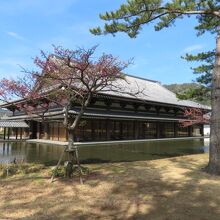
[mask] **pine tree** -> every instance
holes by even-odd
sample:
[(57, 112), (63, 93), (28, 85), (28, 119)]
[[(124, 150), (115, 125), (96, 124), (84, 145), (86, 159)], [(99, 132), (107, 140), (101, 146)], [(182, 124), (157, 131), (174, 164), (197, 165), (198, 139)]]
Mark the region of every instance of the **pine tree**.
[[(195, 27), (198, 35), (202, 35), (208, 32), (215, 35), (216, 39), (216, 49), (205, 53), (201, 53), (195, 56), (187, 54), (185, 58), (189, 61), (199, 60), (205, 62), (205, 64), (194, 69), (194, 73), (203, 73), (198, 80), (204, 84), (210, 86), (212, 91), (211, 100), (212, 111), (211, 122), (210, 152), (209, 157), (209, 163), (207, 167), (207, 172), (220, 175), (220, 95), (220, 0), (173, 0), (169, 1), (155, 0), (127, 0), (126, 4), (122, 4), (118, 10), (104, 13), (100, 15), (100, 18), (106, 22), (103, 30), (100, 27), (89, 30), (95, 35), (108, 34), (112, 34), (114, 35), (119, 32), (124, 32), (130, 37), (135, 39), (141, 30), (143, 25), (153, 23), (156, 31), (172, 26), (177, 19), (183, 19), (184, 17), (195, 16), (198, 22), (198, 23)], [(210, 78), (213, 81), (210, 83)]]
[(208, 99), (209, 100), (211, 101), (211, 94), (212, 76), (214, 68), (215, 60), (215, 51), (214, 50), (210, 51), (199, 53), (195, 55), (189, 54), (184, 55), (182, 58), (190, 62), (197, 62), (201, 63), (199, 66), (192, 68), (194, 74), (198, 75), (198, 76), (195, 81), (201, 86), (198, 88), (192, 89), (188, 91), (183, 92), (183, 94), (182, 94), (184, 98), (198, 101), (202, 103), (209, 103)]

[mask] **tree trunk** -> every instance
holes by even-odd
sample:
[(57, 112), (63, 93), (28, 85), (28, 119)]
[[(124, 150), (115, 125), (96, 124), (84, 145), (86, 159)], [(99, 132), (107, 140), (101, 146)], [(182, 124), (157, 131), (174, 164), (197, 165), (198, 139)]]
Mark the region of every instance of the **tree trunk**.
[(74, 129), (68, 129), (68, 147), (69, 151), (73, 146), (74, 142)]
[[(66, 150), (71, 150), (72, 147), (73, 149), (74, 139), (74, 132), (78, 125), (83, 115), (85, 110), (89, 104), (91, 100), (92, 95), (90, 92), (86, 100), (84, 105), (81, 108), (81, 109), (79, 113), (74, 120), (72, 125), (67, 129), (68, 133), (68, 146), (65, 147), (55, 168), (56, 171), (59, 166), (60, 166), (62, 159)], [(66, 127), (68, 124), (68, 118), (69, 110), (69, 106), (67, 105), (65, 109), (65, 113), (64, 124)], [(79, 162), (78, 155), (78, 151), (76, 148), (76, 154), (78, 167), (80, 172), (80, 182), (83, 183), (82, 176), (82, 171)], [(52, 174), (51, 181), (52, 183), (54, 179), (54, 174)]]
[(212, 108), (211, 121), (210, 125), (211, 127), (210, 142), (209, 159), (209, 163), (207, 167), (207, 172), (211, 174), (220, 175), (220, 35), (219, 33), (217, 37), (216, 48), (216, 58), (212, 81), (212, 97), (211, 104)]

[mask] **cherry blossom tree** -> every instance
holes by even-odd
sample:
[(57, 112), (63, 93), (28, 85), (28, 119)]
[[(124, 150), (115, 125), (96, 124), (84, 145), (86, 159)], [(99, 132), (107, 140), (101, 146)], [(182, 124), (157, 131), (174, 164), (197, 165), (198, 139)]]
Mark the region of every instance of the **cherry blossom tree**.
[[(96, 50), (97, 46), (95, 46), (89, 49), (79, 48), (75, 50), (64, 49), (63, 47), (57, 46), (59, 47), (54, 46), (54, 50), (52, 54), (47, 54), (42, 51), (40, 57), (36, 57), (34, 61), (37, 67), (37, 71), (28, 71), (23, 68), (24, 76), (17, 79), (2, 79), (0, 82), (0, 96), (2, 101), (13, 104), (14, 108), (20, 111), (24, 111), (28, 114), (40, 118), (44, 120), (50, 108), (55, 105), (63, 108), (63, 116), (64, 114), (63, 124), (68, 132), (69, 141), (68, 148), (70, 150), (73, 146), (73, 135), (75, 130), (79, 124), (82, 117), (86, 109), (91, 102), (93, 96), (100, 92), (115, 91), (126, 92), (121, 86), (120, 81), (126, 81), (123, 73), (122, 72), (130, 63), (130, 61), (124, 62), (115, 57), (110, 54), (103, 54), (96, 59), (94, 54)], [(75, 116), (71, 115), (69, 111), (76, 102), (80, 107), (79, 113)], [(18, 98), (21, 102), (15, 102)], [(60, 164), (62, 157), (57, 164)]]
[(180, 124), (182, 127), (186, 127), (191, 126), (197, 124), (209, 124), (210, 122), (210, 115), (206, 113), (201, 109), (195, 108), (184, 108), (184, 116), (188, 119), (185, 119), (179, 120)]
[[(0, 96), (2, 101), (8, 103), (12, 103), (16, 109), (25, 111), (26, 113), (44, 118), (50, 107), (55, 105), (63, 107), (64, 111), (64, 118), (63, 123), (69, 132), (69, 138), (70, 146), (72, 146), (73, 140), (73, 132), (79, 123), (85, 110), (89, 105), (94, 94), (97, 94), (98, 92), (117, 91), (123, 92), (123, 87), (115, 81), (125, 81), (124, 74), (121, 72), (131, 63), (120, 61), (119, 59), (108, 54), (104, 54), (96, 59), (93, 56), (97, 47), (95, 46), (88, 50), (81, 48), (74, 50), (65, 49), (61, 47), (54, 47), (53, 54), (48, 55), (42, 51), (40, 57), (36, 57), (34, 61), (39, 70), (35, 71), (28, 71), (24, 70), (25, 74), (22, 78), (16, 79), (2, 79), (0, 82)], [(74, 119), (70, 116), (69, 111), (72, 105), (77, 102), (81, 108), (78, 115)], [(22, 100), (17, 105), (15, 101), (18, 99)]]

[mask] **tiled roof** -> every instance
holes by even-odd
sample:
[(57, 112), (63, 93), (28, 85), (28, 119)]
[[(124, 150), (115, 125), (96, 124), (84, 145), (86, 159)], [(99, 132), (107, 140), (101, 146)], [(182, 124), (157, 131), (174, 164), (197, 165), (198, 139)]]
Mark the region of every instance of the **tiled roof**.
[(13, 128), (27, 128), (29, 127), (25, 121), (14, 121), (0, 120), (0, 127)]
[[(150, 80), (125, 74), (125, 79), (127, 80), (118, 80), (114, 82), (114, 83), (117, 88), (117, 91), (115, 91), (115, 87), (113, 89), (109, 88), (106, 89), (109, 91), (102, 91), (98, 93), (106, 96), (111, 95), (125, 98), (129, 98), (138, 99), (144, 101), (156, 102), (161, 103), (186, 107), (190, 107), (199, 108), (210, 110), (211, 108), (208, 106), (197, 103), (193, 101), (187, 100), (181, 100), (176, 97), (176, 94), (164, 87), (157, 81)], [(22, 101), (21, 102), (24, 100), (18, 100), (16, 102)], [(7, 107), (4, 105), (2, 105), (2, 107)], [(138, 94), (136, 93), (140, 91)]]
[[(168, 104), (189, 107), (193, 107), (206, 109), (210, 109), (210, 107), (188, 100), (179, 100), (176, 96), (176, 94), (167, 89), (160, 84), (159, 82), (145, 79), (133, 76), (127, 75), (125, 75), (125, 77), (126, 81), (122, 80), (118, 80), (115, 82), (116, 86), (122, 90), (116, 91), (100, 92), (103, 94), (113, 95), (128, 98), (135, 98), (140, 99), (144, 101), (150, 101)], [(136, 94), (139, 90), (140, 91), (137, 95), (133, 95), (131, 94)]]

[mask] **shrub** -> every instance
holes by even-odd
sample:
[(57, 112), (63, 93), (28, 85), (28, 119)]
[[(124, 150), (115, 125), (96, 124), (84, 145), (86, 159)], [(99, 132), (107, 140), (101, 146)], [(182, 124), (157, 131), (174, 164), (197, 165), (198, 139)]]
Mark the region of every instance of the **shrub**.
[[(82, 175), (86, 175), (85, 176), (89, 174), (90, 172), (88, 167), (80, 166), (82, 171)], [(78, 176), (79, 176), (79, 172), (80, 172), (77, 165), (74, 165), (73, 168), (73, 175)]]
[[(64, 166), (59, 166), (56, 170), (54, 166), (51, 171), (51, 175), (53, 175), (55, 177), (65, 177), (66, 175), (66, 167)], [(73, 165), (73, 171), (72, 175), (75, 176), (79, 176), (80, 173), (78, 172), (80, 172), (77, 165)], [(82, 171), (82, 175), (86, 176), (87, 175), (89, 174), (89, 168), (81, 166), (80, 166)]]
[(40, 171), (45, 168), (45, 166), (41, 164), (29, 164), (26, 163), (22, 164), (6, 164), (0, 165), (0, 177), (4, 177), (11, 176), (18, 174), (24, 174), (35, 173)]
[(53, 167), (51, 171), (51, 175), (53, 175), (55, 177), (64, 177), (65, 175), (65, 170), (64, 166), (60, 166), (57, 168)]

